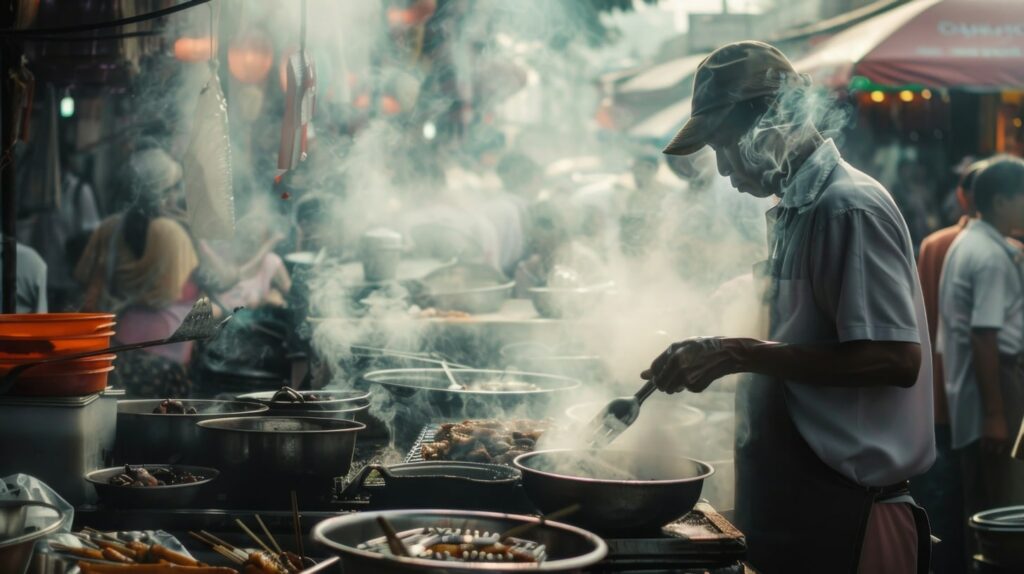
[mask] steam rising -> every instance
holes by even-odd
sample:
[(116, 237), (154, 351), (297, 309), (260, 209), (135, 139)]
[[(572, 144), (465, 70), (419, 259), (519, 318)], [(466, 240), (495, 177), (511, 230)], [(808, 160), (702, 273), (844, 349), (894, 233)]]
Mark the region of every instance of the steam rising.
[[(248, 214), (240, 234), (250, 227), (285, 233), (295, 200), (307, 192), (325, 197), (325, 261), (305, 276), (311, 320), (303, 328), (319, 364), (316, 381), (334, 388), (355, 386), (360, 370), (350, 348), (356, 344), (413, 352), (428, 351), (480, 368), (544, 368), (581, 379), (582, 387), (552, 402), (546, 416), (568, 426), (567, 406), (634, 393), (643, 383), (638, 375), (671, 342), (697, 335), (753, 336), (749, 270), (765, 255), (762, 212), (770, 206), (733, 190), (715, 173), (714, 161), (700, 160), (699, 175), (688, 184), (671, 175), (663, 164), (657, 178), (665, 193), (653, 210), (657, 222), (646, 229), (652, 235), (641, 252), (622, 253), (619, 221), (628, 187), (628, 159), (650, 149), (598, 130), (592, 118), (599, 99), (594, 79), (601, 71), (579, 23), (577, 3), (540, 0), (439, 1), (436, 20), (453, 29), (432, 30), (447, 40), (430, 46), (412, 32), (388, 30), (388, 2), (308, 0), (308, 50), (318, 70), (318, 104), (309, 159), (285, 179), (297, 195), (289, 202), (268, 191), (274, 173), (282, 96), (276, 91), (276, 64), (264, 92), (233, 82), (226, 84), (237, 182), (239, 212)], [(359, 236), (382, 225), (404, 233), (407, 259), (425, 256), (409, 230), (422, 221), (462, 221), (481, 246), (475, 260), (496, 265), (495, 239), (468, 223), (480, 218), (502, 189), (493, 167), (495, 157), (512, 152), (524, 153), (545, 168), (560, 160), (590, 157), (597, 168), (578, 168), (548, 177), (526, 204), (544, 196), (557, 200), (571, 236), (598, 253), (601, 276), (614, 282), (615, 290), (578, 319), (562, 322), (535, 321), (529, 301), (517, 301), (508, 322), (424, 320), (415, 306), (415, 293), (400, 283), (367, 290), (357, 258)], [(700, 395), (654, 396), (615, 447), (662, 450), (715, 462), (731, 460), (732, 382), (722, 380)], [(850, 117), (823, 94), (794, 81), (741, 143), (742, 158), (769, 180), (790, 175), (794, 149), (814, 128), (834, 137)], [(222, 0), (221, 17), (236, 37), (248, 33), (269, 34), (277, 52), (298, 45), (298, 2)], [(427, 406), (371, 385), (373, 414), (394, 430)], [(513, 360), (500, 354), (503, 347), (531, 342), (542, 356), (599, 356), (603, 367), (594, 370), (592, 362)], [(178, 94), (178, 116), (188, 119), (207, 67), (202, 63), (184, 77)], [(532, 413), (467, 402), (452, 418), (521, 417)], [(725, 461), (706, 491), (721, 507), (731, 507), (731, 482)], [(697, 406), (706, 416), (699, 425), (672, 420), (673, 405)], [(368, 86), (393, 98), (399, 111), (385, 112), (380, 101), (356, 105)], [(208, 13), (194, 10), (191, 25), (202, 31), (208, 27)], [(406, 263), (425, 274), (441, 261)], [(243, 256), (253, 243), (236, 241), (234, 248)]]

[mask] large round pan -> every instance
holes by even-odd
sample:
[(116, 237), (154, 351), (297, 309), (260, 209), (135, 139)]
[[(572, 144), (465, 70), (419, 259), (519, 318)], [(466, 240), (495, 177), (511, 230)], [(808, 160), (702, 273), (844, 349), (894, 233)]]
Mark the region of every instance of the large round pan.
[(548, 514), (579, 504), (579, 510), (561, 520), (604, 535), (635, 535), (657, 532), (659, 528), (689, 512), (700, 497), (703, 481), (714, 473), (714, 469), (706, 463), (657, 451), (631, 451), (607, 449), (574, 450), (570, 449), (554, 449), (528, 453), (515, 458), (513, 465), (523, 473), (523, 484), (528, 496), (541, 512)]
[(201, 462), (203, 449), (196, 423), (205, 420), (233, 416), (252, 416), (267, 412), (268, 407), (255, 402), (187, 399), (179, 400), (187, 408), (195, 408), (198, 414), (157, 414), (152, 411), (161, 404), (163, 399), (118, 400), (117, 428), (115, 450), (118, 462), (139, 462), (171, 464)]
[[(478, 418), (524, 416), (537, 417), (545, 415), (550, 404), (580, 386), (579, 380), (553, 375), (495, 370), (469, 369), (452, 369), (452, 374), (460, 387), (452, 388), (444, 369), (440, 368), (396, 369), (369, 372), (362, 377), (365, 382), (381, 386), (391, 393), (397, 402), (414, 407), (420, 406), (420, 415), (432, 420), (451, 420), (455, 418)], [(491, 383), (498, 383), (498, 388), (507, 384), (506, 390), (494, 390)]]
[[(474, 511), (436, 510), (394, 510), (374, 512), (359, 512), (327, 519), (314, 527), (312, 537), (319, 544), (341, 557), (344, 572), (372, 572), (378, 574), (452, 573), (456, 574), (518, 572), (581, 572), (602, 560), (607, 553), (607, 544), (597, 536), (584, 530), (554, 521), (542, 521), (537, 517)], [(536, 525), (519, 536), (546, 545), (548, 558), (541, 564), (515, 562), (446, 562), (415, 558), (398, 557), (358, 548), (363, 542), (379, 537), (383, 534), (378, 523), (378, 517), (384, 517), (398, 533), (428, 527), (469, 529), (484, 532), (505, 532), (514, 527), (529, 524)]]

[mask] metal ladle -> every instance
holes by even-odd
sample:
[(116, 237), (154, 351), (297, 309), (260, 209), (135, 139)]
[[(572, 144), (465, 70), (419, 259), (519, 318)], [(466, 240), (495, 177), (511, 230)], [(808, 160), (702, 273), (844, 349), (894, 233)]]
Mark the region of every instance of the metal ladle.
[(9, 370), (0, 381), (0, 395), (7, 394), (14, 382), (24, 371), (38, 366), (76, 360), (90, 357), (202, 339), (207, 339), (217, 334), (220, 330), (234, 315), (230, 315), (219, 321), (214, 317), (211, 302), (206, 296), (198, 299), (177, 329), (168, 338), (122, 345), (78, 353), (58, 356), (18, 365)]

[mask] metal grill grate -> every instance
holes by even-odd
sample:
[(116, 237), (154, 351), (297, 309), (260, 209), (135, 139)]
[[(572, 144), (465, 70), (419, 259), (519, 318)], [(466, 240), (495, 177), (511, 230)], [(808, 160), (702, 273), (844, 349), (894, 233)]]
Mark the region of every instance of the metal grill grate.
[(404, 460), (405, 463), (421, 462), (424, 460), (422, 454), (422, 446), (424, 443), (431, 442), (435, 439), (436, 434), (440, 428), (440, 425), (431, 423), (424, 426), (409, 451)]

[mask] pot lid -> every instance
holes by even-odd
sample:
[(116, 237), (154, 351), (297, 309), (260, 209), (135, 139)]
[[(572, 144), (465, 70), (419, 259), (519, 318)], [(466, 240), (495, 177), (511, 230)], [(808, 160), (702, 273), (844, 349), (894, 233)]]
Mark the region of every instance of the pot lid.
[(1015, 506), (993, 509), (978, 513), (971, 517), (971, 526), (978, 529), (993, 530), (1018, 531), (1024, 532), (1024, 506)]

